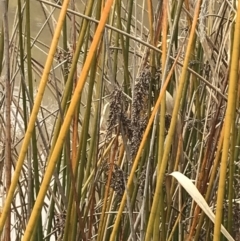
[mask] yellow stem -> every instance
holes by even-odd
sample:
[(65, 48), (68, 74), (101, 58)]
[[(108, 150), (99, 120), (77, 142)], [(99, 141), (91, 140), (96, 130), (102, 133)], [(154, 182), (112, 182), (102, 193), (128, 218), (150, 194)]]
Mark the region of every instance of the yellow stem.
[(162, 188), (163, 180), (165, 175), (165, 171), (167, 166), (169, 154), (174, 134), (175, 134), (175, 128), (178, 117), (178, 115), (184, 84), (186, 79), (188, 66), (191, 54), (192, 54), (192, 47), (194, 43), (195, 35), (195, 30), (197, 23), (199, 13), (201, 4), (201, 0), (199, 0), (196, 6), (193, 22), (186, 51), (186, 55), (184, 59), (184, 62), (182, 72), (179, 83), (179, 87), (178, 89), (176, 98), (173, 112), (170, 126), (167, 138), (161, 165), (160, 170), (157, 176), (157, 183), (156, 187), (152, 206), (150, 215), (146, 232), (146, 236), (145, 239), (146, 241), (151, 240), (153, 231), (153, 228), (157, 212), (157, 208), (159, 204), (159, 198), (161, 194), (162, 196)]
[(223, 205), (226, 177), (228, 159), (230, 140), (232, 126), (234, 122), (234, 115), (236, 103), (237, 91), (238, 74), (239, 68), (240, 34), (240, 5), (238, 4), (237, 16), (234, 34), (232, 53), (231, 63), (230, 70), (230, 78), (229, 83), (228, 98), (226, 114), (225, 121), (224, 135), (222, 155), (219, 182), (217, 196), (216, 219), (214, 230), (214, 241), (220, 240), (220, 232), (222, 217)]
[(20, 174), (25, 158), (28, 148), (29, 143), (31, 138), (35, 123), (41, 103), (46, 85), (48, 80), (49, 72), (50, 72), (53, 60), (56, 50), (61, 32), (62, 27), (66, 14), (69, 0), (64, 0), (61, 10), (53, 38), (48, 55), (45, 66), (39, 86), (37, 95), (35, 99), (34, 104), (26, 132), (19, 155), (17, 163), (10, 188), (8, 192), (1, 216), (0, 221), (0, 236), (1, 234), (7, 217), (9, 212), (14, 194), (19, 178)]
[(30, 241), (31, 237), (33, 231), (38, 217), (41, 211), (42, 206), (50, 181), (59, 155), (61, 150), (73, 116), (77, 105), (79, 101), (80, 96), (90, 68), (91, 67), (91, 63), (97, 48), (103, 32), (113, 1), (114, 0), (108, 0), (105, 5), (102, 15), (91, 45), (89, 51), (86, 61), (84, 65), (80, 76), (73, 96), (68, 110), (66, 115), (61, 129), (54, 149), (49, 161), (43, 181), (38, 195), (29, 220), (23, 239), (23, 241)]

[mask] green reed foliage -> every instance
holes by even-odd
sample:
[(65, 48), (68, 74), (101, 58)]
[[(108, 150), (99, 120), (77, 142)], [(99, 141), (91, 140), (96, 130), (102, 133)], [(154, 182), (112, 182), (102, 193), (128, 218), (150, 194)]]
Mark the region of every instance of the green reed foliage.
[[(240, 193), (238, 153), (239, 139), (239, 92), (237, 84), (239, 55), (237, 55), (239, 20), (237, 7), (228, 1), (221, 3), (214, 1), (184, 1), (152, 0), (146, 1), (64, 1), (58, 4), (44, 0), (36, 1), (19, 1), (16, 6), (9, 5), (8, 12), (11, 25), (8, 30), (10, 34), (8, 60), (4, 54), (4, 33), (1, 26), (0, 37), (0, 65), (1, 81), (10, 60), (11, 106), (11, 146), (12, 182), (9, 191), (5, 194), (1, 209), (0, 225), (1, 241), (6, 237), (4, 232), (10, 234), (6, 219), (11, 206), (11, 238), (15, 240), (137, 240), (204, 240), (221, 239), (221, 223), (234, 238), (238, 239), (240, 210), (236, 201)], [(9, 127), (4, 118), (7, 105), (7, 92), (0, 81), (1, 134), (0, 145), (0, 173), (2, 185), (7, 188), (6, 177), (5, 143)], [(170, 174), (175, 171), (180, 172), (192, 181), (217, 217), (213, 223), (191, 197), (190, 192), (182, 187)], [(96, 34), (98, 27), (102, 27), (102, 35)], [(105, 3), (109, 4), (109, 12), (104, 11)], [(104, 17), (105, 25), (101, 22)]]

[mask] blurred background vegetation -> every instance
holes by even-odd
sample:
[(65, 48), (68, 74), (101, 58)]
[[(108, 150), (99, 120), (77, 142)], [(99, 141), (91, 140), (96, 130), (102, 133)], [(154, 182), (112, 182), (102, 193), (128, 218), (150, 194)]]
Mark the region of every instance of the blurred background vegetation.
[[(95, 240), (99, 241), (176, 240), (240, 240), (240, 219), (239, 144), (240, 140), (239, 123), (239, 73), (240, 19), (237, 1), (189, 0), (117, 0), (113, 1), (69, 0), (8, 1), (3, 0), (0, 7), (1, 24), (0, 35), (0, 181), (0, 240)], [(206, 202), (205, 208), (199, 208), (200, 193)], [(216, 219), (210, 221), (207, 209), (216, 214)], [(183, 173), (177, 180), (168, 174), (174, 173)], [(227, 230), (221, 237), (221, 222)], [(191, 181), (199, 191), (192, 189)], [(188, 182), (182, 177), (189, 177)]]

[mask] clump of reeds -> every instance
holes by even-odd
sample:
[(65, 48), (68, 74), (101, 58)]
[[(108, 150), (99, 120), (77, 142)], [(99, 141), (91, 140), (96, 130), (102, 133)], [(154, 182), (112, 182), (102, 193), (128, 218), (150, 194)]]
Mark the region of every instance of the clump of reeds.
[[(239, 52), (240, 7), (233, 1), (165, 1), (71, 1), (70, 5), (67, 0), (57, 3), (43, 1), (17, 1), (17, 6), (5, 5), (3, 26), (0, 30), (0, 80), (1, 84), (0, 127), (1, 156), (0, 161), (1, 184), (0, 221), (0, 240), (95, 240), (99, 241), (136, 240), (221, 240), (223, 235), (229, 240), (239, 240), (239, 144), (240, 140), (239, 125)], [(31, 29), (36, 20), (35, 15), (43, 17), (40, 23)], [(105, 129), (101, 123), (108, 123)], [(207, 203), (201, 207), (202, 200)]]

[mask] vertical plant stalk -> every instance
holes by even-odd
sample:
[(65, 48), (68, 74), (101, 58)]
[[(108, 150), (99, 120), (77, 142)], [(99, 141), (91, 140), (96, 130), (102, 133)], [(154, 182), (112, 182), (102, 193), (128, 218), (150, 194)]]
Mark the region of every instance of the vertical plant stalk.
[[(158, 169), (159, 169), (163, 154), (164, 150), (165, 129), (165, 124), (166, 104), (166, 94), (164, 94), (160, 109), (159, 133), (158, 146), (159, 150), (158, 151)], [(161, 57), (162, 67), (163, 71), (166, 67), (167, 53), (167, 33), (168, 29), (167, 16), (168, 9), (167, 3), (168, 5), (167, 0), (163, 0), (162, 7), (162, 53)], [(159, 240), (159, 228), (160, 218), (156, 218), (158, 219), (155, 219), (153, 240)], [(162, 229), (161, 236), (162, 240), (166, 240), (166, 233), (165, 224), (162, 224)], [(164, 210), (164, 208), (161, 208), (160, 203), (161, 205), (164, 203), (160, 202), (158, 208), (157, 212), (160, 213), (161, 210)], [(164, 220), (166, 219), (164, 211), (161, 214), (161, 219)]]
[(222, 217), (223, 207), (223, 203), (225, 188), (226, 177), (228, 158), (229, 149), (231, 133), (232, 127), (234, 123), (234, 115), (236, 103), (237, 91), (237, 86), (239, 66), (239, 61), (240, 27), (240, 5), (238, 5), (237, 15), (233, 42), (232, 55), (230, 69), (229, 87), (228, 94), (227, 111), (226, 109), (225, 126), (224, 132), (223, 149), (222, 154), (220, 174), (219, 181), (217, 196), (216, 216), (216, 220), (214, 228), (214, 241), (220, 240), (221, 230), (220, 232)]
[(192, 48), (194, 41), (195, 37), (195, 30), (197, 23), (199, 13), (201, 4), (201, 0), (199, 0), (196, 5), (193, 22), (186, 51), (186, 55), (184, 59), (184, 62), (182, 72), (180, 79), (175, 103), (173, 112), (170, 126), (166, 142), (165, 148), (161, 165), (159, 174), (158, 175), (156, 188), (150, 215), (148, 223), (146, 235), (145, 240), (151, 240), (152, 235), (153, 231), (153, 227), (155, 220), (156, 216), (157, 208), (159, 204), (159, 198), (161, 194), (162, 196), (162, 188), (163, 180), (165, 175), (165, 171), (167, 166), (169, 154), (173, 138), (175, 131), (176, 124), (178, 119), (178, 113), (181, 101), (183, 89), (184, 87), (185, 81), (187, 74), (187, 70), (191, 54), (192, 54)]
[[(113, 1), (114, 0), (108, 0), (105, 5), (104, 9), (103, 9), (101, 18), (95, 34), (84, 65), (75, 90), (73, 97), (66, 115), (62, 126), (55, 146), (49, 161), (43, 180), (40, 190), (38, 195), (30, 218), (22, 241), (28, 241), (31, 239), (33, 230), (34, 230), (36, 222), (40, 213), (46, 193), (53, 173), (60, 153), (67, 133), (69, 129), (70, 124), (80, 97), (84, 85), (94, 56), (98, 46), (100, 40), (110, 11)], [(66, 8), (65, 13), (66, 15)]]
[[(3, 78), (3, 80), (5, 84), (5, 99), (6, 97), (5, 106), (5, 123), (6, 127), (5, 134), (6, 132), (5, 149), (5, 159), (6, 187), (6, 194), (7, 192), (8, 194), (11, 183), (11, 93), (10, 72), (10, 65), (9, 44), (9, 36), (8, 15), (8, 8), (7, 4), (8, 4), (7, 0), (3, 0), (5, 1), (2, 1), (3, 11), (3, 19), (4, 41), (4, 48), (5, 70), (5, 74)], [(8, 241), (12, 240), (10, 239), (11, 229), (11, 213), (9, 213), (6, 221), (5, 232), (5, 238), (4, 240)]]
[(106, 217), (107, 205), (110, 201), (108, 197), (109, 197), (110, 187), (113, 170), (114, 165), (114, 161), (116, 157), (117, 148), (118, 144), (118, 140), (117, 137), (115, 141), (114, 141), (112, 149), (110, 153), (110, 158), (109, 165), (110, 165), (108, 177), (105, 189), (104, 195), (103, 206), (101, 211), (101, 215), (99, 224), (99, 228), (98, 232), (97, 241), (101, 241), (104, 233), (104, 224), (106, 221)]
[(147, 2), (148, 10), (148, 17), (149, 23), (150, 37), (152, 43), (153, 41), (153, 25), (154, 19), (153, 15), (152, 0), (148, 0)]
[[(30, 157), (30, 154), (27, 161), (28, 169), (27, 167), (28, 172), (27, 176), (27, 196), (28, 200), (27, 209), (27, 218), (31, 217), (30, 216), (33, 205), (33, 198), (34, 200), (33, 193), (33, 188), (39, 189), (38, 188), (40, 183), (35, 180), (35, 183), (33, 183), (32, 171), (32, 160), (33, 158), (36, 166), (36, 163), (35, 161), (37, 156), (36, 149), (36, 141), (35, 128), (33, 129), (32, 138), (32, 152)], [(31, 40), (30, 19), (30, 1), (26, 0), (26, 9), (25, 13), (26, 19), (26, 41), (27, 61), (27, 76), (29, 89), (29, 93), (31, 100), (30, 102), (29, 100), (30, 110), (32, 109), (31, 102), (33, 102), (33, 94), (32, 75), (31, 54)], [(38, 174), (38, 170), (34, 170), (36, 175), (38, 180), (39, 175)]]
[[(85, 36), (89, 22), (88, 20), (84, 19), (83, 23), (82, 24), (81, 31), (78, 38), (74, 55), (72, 61), (70, 71), (68, 75), (68, 78), (65, 87), (64, 93), (61, 104), (61, 108), (65, 111), (68, 100), (69, 93), (71, 93), (72, 89), (72, 81), (73, 81), (77, 65), (77, 61), (78, 61), (81, 49), (83, 45)], [(63, 240), (66, 240), (69, 236), (70, 231), (69, 230), (70, 221), (71, 215), (71, 211), (73, 204), (72, 205), (73, 199), (73, 192), (70, 192), (68, 200), (67, 216), (65, 222), (65, 224)], [(62, 119), (60, 115), (59, 115), (55, 126), (53, 139), (52, 143), (52, 147), (50, 151), (52, 154), (53, 150), (53, 146), (54, 147), (57, 140), (62, 123)], [(89, 1), (85, 11), (86, 16), (90, 16), (92, 11), (93, 2)], [(76, 176), (77, 171), (78, 167), (78, 162), (77, 162), (75, 167), (75, 164), (73, 164), (74, 175)], [(80, 153), (81, 151), (81, 145), (82, 147), (81, 141), (82, 137), (80, 137), (79, 144), (78, 152)], [(51, 154), (48, 159), (48, 163), (50, 158)], [(83, 136), (83, 134), (80, 135)]]
[[(77, 156), (77, 147), (79, 143), (78, 142), (78, 121), (79, 109), (77, 109), (74, 115), (73, 120), (73, 132), (72, 141), (73, 145), (72, 148), (72, 157), (70, 161), (72, 162), (72, 169), (73, 171), (75, 166), (76, 168)], [(73, 47), (73, 51), (75, 54), (76, 48), (76, 26), (75, 28), (76, 21), (74, 13), (72, 16), (72, 24), (71, 22), (72, 28), (72, 36), (71, 38)], [(77, 71), (76, 69), (73, 79), (73, 83), (74, 87), (76, 85), (77, 77)], [(75, 10), (75, 0), (72, 0), (71, 3), (71, 9), (74, 10)], [(66, 52), (67, 50), (67, 40), (64, 41), (66, 41), (65, 46), (66, 44)], [(67, 35), (67, 29), (66, 31), (66, 37)], [(73, 183), (73, 185), (76, 185), (76, 183)], [(66, 79), (67, 81), (67, 78)]]
[[(87, 163), (84, 180), (83, 179), (83, 183), (86, 183), (87, 178), (90, 176), (91, 166), (94, 170), (97, 166), (97, 154), (98, 152), (97, 143), (99, 143), (100, 136), (99, 129), (100, 131), (100, 126), (101, 106), (101, 101), (95, 103), (95, 107), (96, 109), (94, 119), (92, 123), (93, 126), (91, 134), (92, 138), (89, 150), (88, 159), (93, 161)], [(89, 230), (87, 238), (90, 239), (92, 235), (93, 226), (94, 222), (94, 218), (95, 190), (95, 183), (93, 180), (90, 193), (91, 197), (90, 202), (90, 212), (88, 222)], [(101, 69), (103, 70), (104, 68), (99, 67), (101, 75), (97, 76), (96, 77), (96, 84), (95, 86), (97, 91), (96, 95), (96, 99), (100, 99), (102, 98), (103, 90), (103, 81)], [(81, 192), (81, 197), (83, 201), (86, 197), (86, 193)], [(103, 66), (104, 65), (104, 61), (101, 58), (99, 66)], [(87, 218), (83, 219), (87, 221)], [(86, 214), (89, 212), (85, 212)]]
[[(27, 216), (29, 219), (31, 212), (34, 202), (34, 193), (38, 194), (40, 185), (39, 176), (38, 156), (37, 144), (36, 131), (35, 126), (32, 132), (32, 142), (31, 140), (32, 148), (32, 156), (29, 156), (28, 161), (28, 211)], [(31, 11), (30, 6), (31, 2), (32, 1), (28, 0), (26, 2), (26, 30), (27, 58), (27, 67), (29, 92), (30, 98), (31, 99), (29, 102), (31, 112), (33, 107), (32, 105), (34, 98), (33, 89), (32, 68), (31, 39), (31, 28), (30, 24), (31, 18), (30, 19)], [(37, 232), (38, 239), (41, 240), (43, 239), (42, 226), (42, 218), (40, 218), (36, 229), (35, 232)], [(34, 178), (32, 175), (33, 171), (34, 173)], [(33, 163), (32, 165), (32, 161), (33, 159)], [(23, 92), (25, 89), (24, 87)], [(33, 169), (32, 167), (33, 164)]]
[(3, 57), (4, 51), (4, 33), (3, 26), (1, 26), (0, 37), (0, 76), (2, 72)]
[[(149, 191), (150, 175), (151, 177), (150, 172), (151, 158), (153, 154), (153, 151), (156, 133), (157, 129), (157, 125), (159, 121), (158, 115), (156, 115), (154, 121), (153, 128), (150, 145), (149, 155), (147, 160), (146, 175), (146, 179), (144, 187), (144, 191), (142, 204), (141, 209), (142, 214), (141, 215), (141, 227), (140, 240), (144, 240), (145, 232), (145, 221), (148, 214), (147, 209), (147, 201), (148, 203), (147, 196)], [(158, 223), (157, 219), (156, 218), (156, 223)], [(164, 96), (163, 98), (162, 102), (164, 100)], [(159, 241), (159, 237), (157, 236), (157, 237)], [(159, 232), (158, 231), (158, 235), (157, 233), (158, 236)]]
[[(210, 160), (213, 160), (212, 155), (214, 154), (211, 152), (211, 148), (212, 149), (216, 150), (213, 147), (213, 139), (214, 139), (218, 140), (219, 136), (219, 135), (215, 133), (216, 131), (216, 127), (218, 123), (219, 115), (221, 107), (222, 100), (221, 99), (217, 108), (215, 117), (214, 118), (212, 127), (210, 131), (208, 139), (205, 150), (204, 156), (199, 170), (199, 174), (196, 185), (199, 190), (202, 194), (203, 196), (206, 192), (206, 189), (209, 188), (210, 184), (208, 181), (210, 166), (212, 166), (212, 164)], [(188, 237), (188, 240), (192, 240), (193, 235), (194, 237), (196, 226), (200, 225), (201, 221), (199, 221), (199, 214), (201, 210), (199, 206), (195, 206), (194, 214), (192, 216), (195, 218), (193, 218), (191, 226)], [(208, 199), (206, 194), (205, 199), (208, 203)], [(213, 172), (211, 169), (211, 176)]]
[[(220, 133), (218, 143), (213, 166), (211, 172), (211, 174), (207, 190), (205, 197), (206, 202), (209, 202), (210, 197), (213, 189), (214, 181), (215, 181), (218, 169), (221, 156), (221, 152), (222, 148), (224, 133), (224, 124), (223, 126)], [(202, 227), (204, 221), (205, 213), (203, 212), (202, 211), (201, 215), (195, 235), (194, 239), (198, 240)], [(189, 238), (187, 239), (191, 240), (191, 237), (189, 233)], [(196, 208), (200, 208), (198, 205)], [(190, 232), (191, 234), (191, 229)]]
[(69, 0), (65, 0), (63, 3), (58, 22), (56, 28), (55, 32), (50, 48), (48, 56), (42, 76), (33, 108), (30, 118), (28, 126), (19, 155), (16, 167), (15, 166), (15, 171), (9, 191), (3, 209), (2, 214), (0, 218), (0, 236), (1, 234), (7, 217), (9, 213), (11, 204), (14, 194), (14, 192), (18, 183), (19, 178), (20, 174), (28, 148), (29, 143), (31, 138), (33, 129), (34, 129), (35, 123), (42, 99), (43, 95), (48, 79), (49, 74), (53, 60), (56, 50), (62, 27), (63, 22), (66, 15)]
[[(147, 2), (148, 14), (149, 26), (150, 38), (150, 42), (153, 46), (154, 44), (154, 28), (153, 26), (154, 22), (153, 9), (152, 4), (152, 0), (148, 0)], [(150, 50), (150, 66), (152, 67), (152, 71), (151, 69), (152, 75), (154, 70), (155, 72), (155, 65), (154, 60), (155, 60), (154, 58), (155, 54), (153, 53), (156, 53), (152, 50)]]
[[(131, 32), (131, 25), (133, 10), (133, 0), (130, 0), (128, 3), (128, 15), (126, 27), (126, 32), (130, 34)], [(126, 61), (126, 66), (130, 65), (129, 64), (129, 54), (130, 42), (130, 38), (126, 36), (125, 38), (126, 48), (126, 58), (127, 56), (126, 60), (127, 62)], [(117, 40), (118, 42), (118, 37)]]
[[(120, 34), (119, 37), (120, 37), (120, 41), (122, 49), (123, 59), (124, 74), (124, 78), (125, 94), (126, 92), (129, 96), (130, 94), (128, 90), (127, 86), (129, 86), (130, 80), (129, 81), (128, 64), (128, 56), (127, 51), (129, 47), (130, 46), (126, 46), (126, 41), (125, 43), (124, 38), (122, 34)], [(115, 4), (116, 4), (117, 23), (119, 29), (121, 30), (123, 29), (121, 19), (121, 1), (117, 0)]]
[[(78, 198), (81, 203), (82, 198), (81, 187), (82, 189), (83, 179), (86, 174), (85, 169), (86, 171), (87, 159), (87, 144), (91, 114), (92, 98), (95, 80), (96, 75), (97, 61), (97, 53), (92, 61), (90, 73), (89, 82), (87, 101), (82, 127), (81, 142), (79, 142), (79, 146), (77, 154), (75, 169), (76, 174), (77, 192), (78, 196), (74, 197), (75, 201)], [(76, 205), (72, 207), (71, 213), (72, 213), (70, 221), (70, 227), (71, 240), (75, 240), (77, 233), (76, 225), (77, 221), (76, 216), (76, 209), (79, 206), (76, 202)], [(100, 5), (100, 1), (96, 10), (96, 19), (100, 20), (101, 10)], [(90, 27), (87, 28), (85, 39), (89, 39), (90, 31)], [(85, 51), (83, 52), (87, 53), (88, 49), (88, 42), (86, 42), (84, 47)], [(87, 8), (92, 8), (93, 2), (89, 0)], [(69, 238), (66, 233), (65, 237), (69, 240)], [(98, 51), (102, 52), (101, 51), (101, 46)], [(86, 54), (84, 54), (84, 59), (86, 58)], [(72, 184), (72, 188), (76, 184)], [(71, 205), (71, 203), (68, 204)]]
[[(238, 171), (234, 162), (237, 160), (239, 151), (238, 148), (235, 147), (239, 145), (239, 140), (240, 134), (239, 130), (235, 125), (234, 130), (232, 130), (233, 136), (231, 146), (231, 155), (232, 153), (231, 159), (229, 165), (229, 181), (228, 200), (229, 204), (228, 209), (227, 228), (228, 232), (232, 235), (233, 235), (233, 230), (234, 220), (233, 215), (234, 217), (234, 207), (233, 202), (234, 204), (234, 199), (236, 196), (234, 188), (234, 178), (236, 174), (236, 170)], [(239, 96), (240, 98), (239, 91), (239, 80), (238, 82), (236, 106), (236, 109), (240, 108), (239, 107)], [(236, 117), (236, 112), (235, 115), (234, 120)]]
[[(79, 144), (78, 135), (78, 123), (79, 107), (78, 105), (74, 114), (72, 124), (73, 129), (72, 134), (72, 155), (70, 159), (68, 160), (69, 172), (71, 183), (70, 185), (71, 189), (70, 194), (74, 195), (68, 199), (72, 201), (71, 202), (67, 204), (72, 206), (72, 214), (74, 211), (74, 214), (71, 219), (72, 224), (74, 225), (69, 225), (70, 229), (67, 233), (68, 237), (68, 241), (75, 238), (74, 230), (75, 230), (77, 226), (75, 220), (76, 222), (76, 216), (79, 221), (79, 229), (82, 234), (83, 228), (81, 217), (82, 216), (79, 206), (80, 208), (79, 194), (78, 196), (76, 181), (76, 170), (78, 158), (78, 148), (77, 148)], [(71, 41), (73, 54), (74, 53), (76, 52), (76, 21), (74, 13), (71, 17), (71, 27), (70, 31), (71, 35), (70, 39)], [(65, 52), (66, 54), (68, 50), (67, 47), (67, 22), (65, 19), (65, 37), (64, 42)], [(73, 88), (74, 90), (77, 82), (77, 69), (76, 69), (74, 74), (73, 75), (73, 80), (72, 82)], [(65, 67), (64, 65), (64, 76), (66, 82), (68, 78), (68, 77), (67, 73), (68, 69), (67, 63)], [(72, 10), (75, 10), (75, 0), (71, 0), (71, 6), (70, 6)], [(86, 240), (86, 236), (82, 235), (83, 240)], [(73, 197), (76, 203), (72, 204)], [(63, 234), (66, 236), (66, 233)]]

